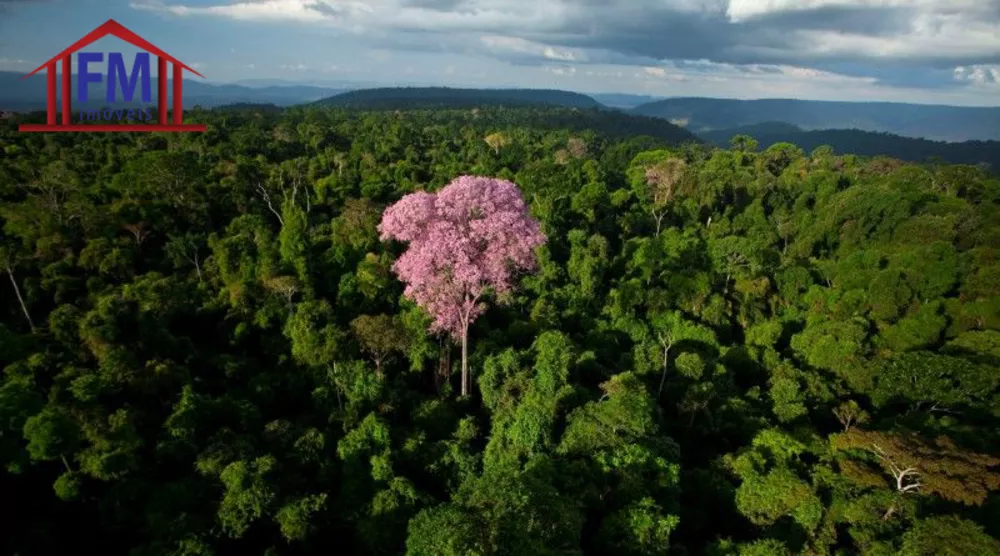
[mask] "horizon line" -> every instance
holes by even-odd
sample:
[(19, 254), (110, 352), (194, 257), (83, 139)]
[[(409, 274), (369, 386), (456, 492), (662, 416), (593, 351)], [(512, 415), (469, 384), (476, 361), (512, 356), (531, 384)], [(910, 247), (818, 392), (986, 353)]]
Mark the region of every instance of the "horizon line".
[[(898, 100), (846, 100), (816, 99), (789, 97), (762, 97), (748, 98), (713, 96), (700, 96), (686, 95), (676, 96), (641, 93), (629, 93), (617, 91), (594, 92), (550, 87), (526, 86), (480, 86), (437, 84), (389, 84), (365, 81), (345, 80), (341, 81), (342, 85), (332, 85), (338, 80), (329, 80), (331, 84), (320, 85), (307, 81), (298, 81), (280, 77), (244, 78), (230, 81), (212, 80), (198, 74), (202, 81), (189, 81), (189, 83), (198, 83), (208, 86), (237, 86), (252, 90), (271, 87), (301, 86), (342, 91), (340, 93), (365, 90), (388, 89), (438, 88), (464, 90), (527, 90), (564, 92), (587, 96), (596, 95), (620, 95), (651, 98), (654, 102), (663, 100), (700, 99), (747, 102), (764, 101), (785, 101), (827, 103), (868, 104), (885, 104), (931, 106), (974, 109), (979, 108), (1000, 109), (1000, 104), (949, 104), (938, 101), (930, 102)], [(241, 81), (281, 81), (281, 84), (271, 84), (254, 87), (242, 84)], [(1, 69), (0, 73), (21, 74), (21, 72)], [(37, 73), (32, 75), (22, 75), (22, 80), (41, 75)], [(158, 80), (157, 75), (150, 75), (150, 81)], [(79, 73), (71, 72), (71, 76), (76, 77)], [(171, 82), (172, 78), (168, 76), (167, 81)]]

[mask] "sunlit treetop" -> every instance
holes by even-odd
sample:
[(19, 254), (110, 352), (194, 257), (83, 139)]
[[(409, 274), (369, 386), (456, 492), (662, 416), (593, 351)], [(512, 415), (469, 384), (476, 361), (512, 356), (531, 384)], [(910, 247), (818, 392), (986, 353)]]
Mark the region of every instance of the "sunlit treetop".
[(422, 306), (435, 318), (432, 329), (461, 334), (463, 315), (470, 322), (483, 311), (477, 302), (487, 287), (501, 295), (511, 289), (516, 272), (534, 269), (536, 263), (534, 249), (546, 241), (539, 224), (530, 214), (517, 186), (510, 181), (476, 176), (461, 176), (436, 193), (419, 192), (407, 195), (386, 210), (379, 228), (382, 240), (393, 239), (409, 243), (409, 249), (398, 259), (393, 268), (402, 281), (407, 283), (405, 294)]

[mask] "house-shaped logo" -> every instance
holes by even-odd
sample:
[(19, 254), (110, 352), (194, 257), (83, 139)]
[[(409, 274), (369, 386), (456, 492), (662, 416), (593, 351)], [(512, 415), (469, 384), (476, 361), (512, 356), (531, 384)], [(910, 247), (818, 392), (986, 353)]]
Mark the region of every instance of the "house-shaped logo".
[[(187, 70), (200, 77), (204, 76), (161, 50), (115, 21), (111, 19), (24, 77), (29, 77), (44, 69), (47, 76), (47, 124), (20, 124), (20, 132), (205, 132), (206, 124), (183, 124), (183, 71)], [(145, 51), (137, 54), (130, 73), (126, 71), (122, 54), (114, 52), (108, 53), (106, 76), (91, 70), (89, 63), (104, 61), (104, 52), (82, 52), (78, 54), (77, 98), (82, 104), (88, 102), (88, 84), (106, 79), (108, 104), (114, 103), (117, 85), (121, 84), (124, 101), (131, 102), (137, 85), (141, 87), (141, 97), (144, 102), (151, 102), (150, 85), (151, 81), (150, 54), (155, 55), (157, 60), (157, 112), (154, 116), (149, 109), (88, 109), (82, 106), (75, 124), (72, 106), (72, 54), (108, 35), (112, 35)], [(57, 61), (62, 63), (61, 83), (62, 89), (61, 122), (57, 123)], [(172, 65), (173, 106), (172, 121), (168, 121), (168, 74), (167, 63)], [(94, 121), (116, 121), (130, 123), (107, 124), (93, 124)], [(149, 123), (131, 123), (135, 121), (143, 121)]]

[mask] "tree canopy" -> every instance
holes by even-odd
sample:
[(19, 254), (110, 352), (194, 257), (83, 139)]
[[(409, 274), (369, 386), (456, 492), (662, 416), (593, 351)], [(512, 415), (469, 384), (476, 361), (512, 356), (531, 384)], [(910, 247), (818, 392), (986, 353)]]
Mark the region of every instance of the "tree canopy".
[(1000, 183), (978, 167), (904, 163), (782, 143), (764, 148), (744, 136), (725, 149), (687, 143), (637, 120), (562, 108), (367, 111), (317, 107), (276, 110), (234, 106), (224, 111), (190, 111), (184, 118), (208, 125), (204, 134), (19, 134), (13, 121), (0, 121), (0, 477), (6, 509), (0, 553), (49, 555), (90, 550), (127, 555), (326, 554), (501, 555), (996, 554), (1000, 527)]

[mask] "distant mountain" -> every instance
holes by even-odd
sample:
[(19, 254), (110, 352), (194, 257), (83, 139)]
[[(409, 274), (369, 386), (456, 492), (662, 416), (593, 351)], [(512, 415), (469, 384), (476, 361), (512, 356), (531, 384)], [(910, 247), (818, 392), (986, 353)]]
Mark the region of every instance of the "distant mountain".
[(1000, 107), (963, 107), (877, 102), (835, 102), (780, 99), (746, 100), (700, 98), (673, 98), (641, 105), (631, 111), (636, 114), (663, 118), (697, 133), (777, 121), (792, 124), (807, 130), (834, 129), (857, 129), (865, 131), (886, 132), (907, 137), (922, 138), (941, 141), (1000, 140)]
[[(221, 105), (241, 103), (269, 103), (282, 106), (313, 102), (343, 92), (343, 90), (303, 85), (270, 86), (254, 88), (239, 85), (206, 83), (194, 78), (184, 80), (184, 90), (185, 106), (192, 107), (198, 105), (208, 108)], [(18, 111), (45, 110), (46, 78), (40, 74), (22, 80), (23, 74), (8, 72), (0, 72), (0, 110), (9, 109)], [(103, 82), (89, 84), (89, 95), (94, 101), (87, 106), (103, 106), (106, 93), (106, 86)], [(154, 77), (151, 81), (151, 88), (155, 97), (158, 80)], [(137, 102), (129, 103), (119, 102), (114, 106), (136, 106), (142, 104)], [(73, 75), (73, 89), (76, 90), (77, 76)], [(172, 90), (172, 82), (168, 80), (168, 90)]]
[(282, 107), (274, 104), (266, 103), (234, 103), (212, 107), (212, 111), (237, 111), (252, 110), (269, 113), (276, 113), (281, 111)]
[(693, 143), (705, 143), (702, 139), (681, 128), (660, 119), (631, 115), (627, 113), (603, 108), (586, 109), (542, 106), (501, 110), (490, 110), (474, 115), (470, 113), (470, 118), (481, 127), (507, 128), (520, 127), (556, 130), (568, 129), (578, 132), (590, 130), (605, 136), (619, 139), (636, 138), (644, 136), (664, 141), (674, 145)]
[(267, 78), (243, 79), (232, 82), (232, 84), (254, 88), (260, 88), (276, 86), (299, 86), (304, 85), (330, 89), (345, 90), (352, 90), (364, 88), (374, 88), (386, 85), (372, 82), (364, 82), (345, 80), (317, 79), (305, 76), (295, 80), (275, 78)]
[(952, 163), (974, 165), (987, 162), (994, 170), (1000, 170), (1000, 141), (941, 142), (859, 130), (843, 129), (817, 130), (808, 131), (789, 124), (778, 122), (767, 122), (760, 124), (731, 129), (704, 132), (699, 135), (708, 142), (723, 147), (728, 146), (731, 138), (737, 135), (748, 135), (757, 140), (764, 149), (776, 143), (785, 142), (795, 144), (808, 152), (822, 145), (828, 145), (838, 153), (865, 156), (883, 155), (906, 161), (919, 162), (937, 159)]
[(404, 87), (400, 88), (381, 88), (350, 91), (321, 101), (316, 103), (325, 106), (351, 108), (376, 109), (453, 108), (467, 108), (487, 106), (521, 106), (544, 105), (578, 108), (603, 108), (602, 104), (590, 97), (582, 94), (558, 90), (526, 89), (466, 89), (439, 87)]
[(732, 129), (719, 130), (704, 132), (698, 135), (714, 143), (719, 143), (714, 139), (721, 138), (725, 135), (725, 139), (721, 139), (728, 147), (728, 142), (731, 137), (741, 134), (755, 137), (762, 136), (788, 134), (802, 133), (806, 131), (798, 126), (783, 122), (764, 122), (762, 123), (739, 127)]
[(600, 94), (590, 94), (590, 96), (602, 104), (609, 107), (623, 109), (629, 109), (663, 99), (661, 97), (656, 97), (645, 95), (640, 95), (616, 93), (602, 93)]

